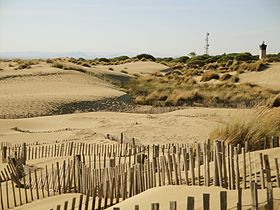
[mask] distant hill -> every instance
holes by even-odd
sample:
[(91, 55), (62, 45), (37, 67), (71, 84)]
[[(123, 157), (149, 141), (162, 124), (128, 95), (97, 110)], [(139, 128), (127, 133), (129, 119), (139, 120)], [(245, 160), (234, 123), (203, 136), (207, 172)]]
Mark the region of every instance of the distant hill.
[(0, 58), (12, 58), (10, 59), (17, 58), (27, 59), (36, 58), (41, 58), (45, 59), (48, 58), (67, 57), (82, 58), (89, 59), (93, 59), (99, 57), (106, 57), (110, 58), (111, 57), (115, 57), (121, 55), (132, 55), (135, 53), (123, 52), (112, 53), (108, 52), (63, 52), (59, 53), (55, 52), (50, 52), (25, 51), (21, 52), (0, 52)]

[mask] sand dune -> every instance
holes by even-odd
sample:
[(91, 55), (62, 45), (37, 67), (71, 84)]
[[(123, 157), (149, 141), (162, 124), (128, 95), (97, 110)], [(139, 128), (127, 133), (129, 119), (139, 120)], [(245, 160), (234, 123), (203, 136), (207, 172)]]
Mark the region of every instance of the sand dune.
[(250, 83), (258, 85), (265, 88), (268, 88), (276, 90), (280, 90), (280, 63), (271, 63), (273, 64), (269, 64), (269, 68), (263, 71), (259, 72), (251, 72), (242, 74), (238, 77), (240, 77), (240, 82), (243, 83)]
[[(22, 119), (0, 119), (0, 142), (21, 143), (25, 142), (29, 143), (40, 142), (52, 143), (58, 141), (70, 140), (90, 143), (111, 144), (116, 143), (104, 137), (108, 134), (119, 136), (121, 132), (128, 137), (134, 137), (144, 144), (186, 143), (201, 142), (206, 140), (212, 130), (237, 116), (248, 117), (254, 110), (240, 109), (190, 108), (162, 114), (147, 114), (104, 112), (90, 112), (94, 106), (105, 106), (107, 110), (118, 110), (117, 100), (129, 100), (127, 95), (112, 85), (98, 78), (105, 75), (110, 79), (121, 82), (130, 78), (135, 74), (147, 74), (167, 70), (166, 66), (152, 62), (136, 62), (134, 63), (112, 66), (96, 66), (89, 68), (85, 68), (87, 72), (84, 73), (71, 70), (63, 70), (51, 67), (50, 64), (44, 63), (33, 65), (31, 69), (15, 70), (5, 64), (0, 65), (4, 70), (0, 70), (0, 117), (4, 118), (22, 118)], [(214, 187), (178, 186), (166, 186), (148, 190), (116, 205), (122, 210), (133, 209), (136, 204), (140, 205), (141, 210), (150, 209), (152, 202), (159, 202), (161, 210), (169, 209), (169, 201), (178, 201), (178, 209), (186, 209), (186, 196), (195, 196), (196, 209), (202, 209), (202, 193), (211, 193), (211, 209), (218, 209), (219, 201), (219, 194), (222, 188)], [(270, 68), (262, 72), (241, 74), (241, 82), (248, 82), (252, 81), (269, 88), (279, 88), (280, 64), (272, 64)], [(65, 200), (71, 201), (73, 194), (69, 194), (43, 199), (16, 209), (47, 209), (54, 208), (58, 204), (63, 204)], [(28, 165), (39, 167), (49, 166), (56, 161), (61, 162), (66, 157), (49, 157), (29, 161)], [(228, 191), (228, 208), (236, 206), (237, 191)], [(279, 149), (261, 151), (265, 154), (269, 154), (271, 158), (278, 157)], [(250, 204), (250, 194), (250, 190), (243, 191), (244, 204)], [(266, 200), (266, 191), (260, 191), (259, 202)], [(280, 199), (280, 192), (278, 188), (274, 190), (275, 198)], [(0, 170), (8, 164), (0, 163)], [(39, 116), (41, 117), (23, 118), (27, 116)], [(95, 73), (88, 76), (88, 71)], [(81, 111), (86, 113), (72, 113)], [(42, 115), (55, 115), (57, 116), (42, 116)], [(120, 72), (125, 70), (128, 74)], [(108, 69), (113, 67), (113, 71)]]
[[(144, 192), (126, 200), (112, 207), (108, 208), (108, 210), (113, 210), (114, 207), (118, 207), (122, 210), (134, 209), (134, 205), (139, 205), (139, 208), (145, 210), (151, 209), (151, 203), (160, 203), (160, 210), (169, 210), (169, 201), (177, 201), (177, 209), (186, 209), (186, 204), (187, 196), (191, 196), (195, 197), (195, 209), (199, 210), (203, 209), (203, 193), (210, 193), (210, 209), (219, 209), (220, 203), (220, 191), (224, 191), (226, 190), (220, 187), (215, 187), (191, 186), (165, 186), (162, 187), (150, 189)], [(228, 201), (227, 205), (229, 209), (236, 207), (237, 196), (237, 192), (234, 190), (227, 190)], [(250, 195), (251, 197), (250, 189), (246, 189), (248, 190), (243, 190), (243, 205), (251, 205)], [(266, 190), (259, 190), (259, 201), (260, 203), (266, 200)], [(275, 188), (274, 192), (275, 198), (280, 199), (280, 188)], [(279, 208), (275, 208), (276, 210)]]
[[(53, 68), (46, 64), (42, 64), (34, 66), (30, 69), (22, 70), (18, 70), (0, 71), (0, 116), (3, 118), (15, 118), (20, 117), (49, 115), (54, 112), (56, 113), (63, 112), (60, 107), (65, 104), (76, 103), (83, 101), (91, 102), (106, 98), (110, 98), (119, 97), (126, 94), (123, 92), (118, 90), (108, 83), (106, 83), (95, 77), (90, 77), (89, 75), (74, 71), (68, 70), (62, 70), (55, 68)], [(79, 104), (77, 104), (77, 109), (79, 109)]]
[[(0, 62), (1, 66), (0, 77), (0, 118), (17, 118), (49, 115), (79, 112), (95, 111), (101, 109), (104, 105), (107, 110), (116, 111), (120, 109), (119, 104), (124, 103), (131, 100), (126, 94), (114, 86), (102, 79), (108, 79), (114, 82), (123, 82), (129, 80), (135, 73), (139, 74), (144, 73), (152, 73), (163, 70), (169, 67), (152, 62), (139, 62), (110, 66), (103, 66), (99, 65), (91, 68), (83, 67), (85, 73), (80, 72), (73, 70), (64, 70), (51, 67), (51, 64), (42, 62), (33, 66), (29, 69), (16, 70), (16, 62), (10, 63), (15, 67), (10, 67), (7, 62)], [(120, 71), (126, 70), (129, 74)], [(113, 71), (108, 69), (113, 67)], [(92, 74), (93, 75), (86, 74), (87, 72)], [(70, 65), (75, 66), (75, 64)]]
[(96, 66), (96, 69), (101, 70), (109, 70), (110, 67), (113, 71), (121, 72), (122, 70), (127, 72), (130, 74), (149, 74), (157, 72), (162, 71), (169, 69), (169, 67), (162, 64), (157, 63), (149, 61), (139, 61), (137, 62), (129, 63), (118, 65), (110, 65), (102, 66), (100, 65)]
[[(9, 141), (14, 143), (18, 143), (25, 139), (29, 141), (49, 141), (71, 139), (77, 139), (85, 141), (96, 141), (104, 138), (107, 133), (114, 135), (118, 135), (122, 132), (129, 137), (135, 137), (145, 144), (149, 144), (158, 143), (162, 144), (171, 142), (176, 143), (185, 143), (195, 141), (203, 141), (207, 139), (212, 129), (219, 125), (221, 125), (232, 116), (236, 116), (241, 113), (244, 115), (252, 112), (250, 110), (230, 109), (198, 108), (188, 108), (190, 109), (180, 110), (163, 114), (143, 114), (121, 113), (106, 112), (86, 113), (82, 113), (54, 116), (23, 119), (0, 120), (0, 141)], [(45, 131), (54, 131), (66, 128), (75, 129), (73, 130), (46, 133)], [(21, 132), (10, 129), (16, 127), (30, 132)]]

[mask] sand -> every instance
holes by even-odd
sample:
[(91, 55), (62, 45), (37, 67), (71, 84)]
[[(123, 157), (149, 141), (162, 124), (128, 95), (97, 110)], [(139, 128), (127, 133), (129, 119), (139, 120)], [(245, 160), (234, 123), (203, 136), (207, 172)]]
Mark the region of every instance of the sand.
[[(170, 201), (177, 201), (177, 209), (186, 209), (186, 204), (187, 196), (191, 196), (195, 197), (195, 209), (199, 210), (203, 209), (203, 193), (210, 193), (210, 209), (219, 209), (220, 201), (220, 191), (225, 191), (225, 189), (218, 187), (189, 186), (165, 186), (163, 187), (153, 188), (126, 200), (108, 209), (109, 210), (113, 210), (113, 207), (118, 207), (122, 210), (134, 209), (134, 205), (139, 205), (139, 209), (147, 210), (151, 209), (151, 203), (160, 203), (160, 210), (169, 210)], [(227, 190), (228, 202), (228, 210), (236, 206), (237, 196), (237, 192), (234, 190)], [(243, 205), (249, 205), (252, 203), (250, 198), (251, 194), (249, 189), (243, 191)], [(266, 200), (266, 190), (259, 190), (259, 202), (262, 202)], [(280, 198), (280, 188), (275, 188), (274, 192), (276, 200)], [(250, 206), (248, 206), (249, 210)]]
[(62, 111), (63, 105), (76, 102), (79, 107), (79, 102), (88, 101), (95, 101), (106, 98), (120, 97), (126, 94), (108, 83), (106, 83), (95, 77), (91, 77), (83, 73), (69, 70), (63, 70), (51, 67), (47, 64), (34, 65), (31, 69), (19, 70), (8, 70), (0, 72), (0, 118), (14, 118), (30, 116), (36, 116), (49, 115)]
[[(101, 70), (105, 70), (114, 71), (118, 72), (125, 71), (129, 74), (133, 75), (134, 74), (150, 74), (162, 71), (165, 71), (169, 69), (169, 67), (165, 65), (149, 61), (139, 61), (137, 62), (129, 63), (118, 65), (105, 65), (107, 66), (99, 65), (95, 66), (94, 69)], [(113, 70), (109, 70), (109, 68), (111, 69)]]
[[(106, 134), (119, 135), (122, 131), (126, 137), (134, 137), (144, 144), (163, 144), (171, 142), (176, 143), (186, 143), (196, 141), (204, 141), (209, 137), (209, 133), (215, 128), (225, 123), (230, 117), (234, 117), (240, 114), (244, 115), (252, 113), (252, 110), (240, 109), (226, 109), (204, 108), (187, 108), (189, 109), (179, 110), (173, 112), (161, 114), (140, 114), (126, 113), (104, 112), (79, 113), (55, 116), (41, 117), (21, 119), (4, 119), (0, 120), (0, 141), (19, 143), (25, 140), (28, 142), (52, 142), (55, 140), (61, 140), (74, 139), (82, 141), (101, 142)], [(22, 130), (21, 132), (13, 130), (14, 126)], [(71, 131), (67, 130), (57, 131), (66, 128), (74, 129)]]
[[(93, 73), (90, 75), (85, 73), (72, 70), (64, 70), (52, 67), (51, 64), (42, 61), (38, 64), (32, 65), (30, 69), (16, 70), (18, 64), (15, 62), (6, 62), (0, 61), (0, 107), (0, 118), (18, 118), (44, 116), (78, 112), (99, 111), (97, 110), (108, 109), (114, 111), (120, 110), (121, 106), (118, 104), (130, 102), (131, 98), (126, 96), (126, 93), (110, 83), (99, 78), (104, 78), (114, 82), (123, 82), (129, 80), (135, 74), (142, 74), (152, 73), (167, 69), (169, 67), (153, 62), (137, 62), (126, 64), (110, 66), (105, 66), (100, 65), (91, 67), (81, 67), (88, 73)], [(67, 65), (77, 66), (77, 65), (64, 62)], [(121, 70), (125, 70), (129, 73), (122, 73)], [(110, 67), (114, 69), (114, 71), (109, 70)]]
[[(98, 78), (98, 76), (105, 75), (120, 82), (135, 76), (132, 74), (150, 74), (161, 71), (165, 71), (168, 67), (152, 62), (137, 62), (128, 64), (109, 66), (96, 66), (89, 68), (84, 68), (89, 72), (93, 72), (95, 76), (75, 71), (57, 69), (44, 62), (34, 65), (31, 69), (17, 70), (4, 62), (0, 62), (0, 89), (0, 118), (22, 118), (20, 119), (0, 119), (0, 142), (19, 143), (25, 142), (30, 143), (38, 142), (43, 143), (49, 143), (66, 140), (95, 143), (108, 144), (116, 143), (104, 138), (108, 134), (119, 136), (121, 132), (128, 137), (134, 137), (143, 144), (187, 143), (200, 142), (207, 140), (211, 131), (215, 128), (238, 116), (247, 117), (252, 114), (254, 110), (242, 109), (189, 108), (161, 114), (147, 114), (104, 112), (88, 112), (83, 103), (88, 102), (87, 106), (91, 106), (98, 101), (105, 101), (105, 106), (111, 106), (105, 100), (123, 97), (127, 94), (113, 85)], [(201, 209), (202, 193), (211, 193), (211, 207), (216, 210), (219, 203), (219, 194), (222, 189), (217, 187), (166, 186), (149, 190), (118, 204), (121, 210), (132, 209), (138, 203), (141, 210), (150, 209), (151, 202), (159, 202), (161, 210), (169, 209), (169, 201), (174, 200), (178, 202), (178, 209), (186, 209), (186, 196), (195, 196), (196, 209)], [(269, 88), (278, 88), (280, 64), (272, 64), (270, 68), (262, 72), (242, 74), (241, 82), (245, 82), (253, 78), (254, 82)], [(63, 204), (65, 200), (71, 201), (75, 194), (67, 194), (43, 199), (21, 207), (16, 209), (46, 209), (55, 208), (57, 204)], [(29, 165), (39, 167), (49, 166), (56, 161), (61, 162), (66, 157), (52, 157), (28, 161)], [(81, 106), (81, 111), (86, 113), (61, 114), (55, 110), (69, 109), (74, 102), (76, 107)], [(235, 207), (236, 191), (228, 191), (229, 202), (228, 207)], [(261, 151), (265, 154), (269, 154), (270, 158), (279, 157), (279, 149)], [(246, 190), (243, 196), (246, 204), (250, 204), (250, 191)], [(260, 202), (266, 199), (265, 191), (260, 191)], [(280, 199), (280, 190), (275, 188), (275, 198)], [(0, 170), (7, 164), (0, 163)], [(65, 113), (71, 113), (71, 110), (65, 110)], [(128, 74), (120, 71), (126, 70)], [(270, 78), (270, 73), (275, 76)], [(42, 116), (44, 115), (56, 115), (54, 116)], [(108, 69), (112, 67), (113, 71)]]
[(239, 75), (240, 81), (240, 83), (250, 83), (258, 85), (262, 87), (271, 89), (276, 90), (280, 90), (280, 63), (273, 63), (268, 65), (270, 67), (260, 72), (252, 72), (244, 73)]

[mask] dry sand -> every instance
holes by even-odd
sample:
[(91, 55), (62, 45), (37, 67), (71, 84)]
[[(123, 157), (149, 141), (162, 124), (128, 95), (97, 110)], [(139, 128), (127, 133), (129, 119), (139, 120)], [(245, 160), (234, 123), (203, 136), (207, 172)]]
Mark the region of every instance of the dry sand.
[[(100, 65), (98, 65), (93, 69), (102, 70), (116, 71), (118, 72), (125, 71), (130, 74), (150, 74), (155, 73), (161, 71), (165, 71), (169, 69), (169, 67), (162, 64), (157, 63), (149, 61), (139, 61), (137, 62), (129, 63), (118, 65), (108, 65), (104, 66)], [(113, 70), (109, 70), (110, 67)]]
[(123, 96), (125, 93), (116, 89), (115, 87), (95, 77), (91, 77), (83, 73), (69, 70), (62, 70), (50, 67), (48, 64), (41, 64), (34, 66), (30, 69), (20, 70), (8, 70), (0, 72), (0, 116), (3, 118), (7, 118), (11, 117), (14, 118), (28, 116), (36, 116), (49, 115), (59, 110), (61, 106), (71, 103), (78, 103), (82, 101), (94, 101), (106, 98), (111, 98)]
[[(126, 200), (114, 206), (114, 207), (118, 207), (122, 210), (126, 210), (133, 209), (135, 205), (139, 205), (140, 210), (147, 210), (151, 209), (151, 203), (160, 203), (160, 210), (169, 210), (169, 201), (177, 201), (177, 209), (186, 209), (186, 204), (187, 196), (191, 196), (195, 197), (195, 209), (199, 210), (203, 209), (203, 193), (210, 193), (210, 209), (214, 210), (219, 209), (220, 203), (220, 191), (225, 191), (225, 189), (218, 187), (189, 186), (165, 186), (163, 187), (153, 188)], [(233, 190), (227, 190), (228, 201), (227, 205), (228, 209), (236, 207), (237, 195), (237, 191)], [(243, 191), (243, 205), (247, 205), (251, 205), (251, 198), (250, 200), (251, 193), (249, 189)], [(263, 202), (266, 201), (266, 190), (259, 190), (259, 202)], [(274, 194), (276, 199), (280, 199), (280, 189), (275, 187)], [(107, 209), (109, 210), (113, 210), (113, 207)], [(247, 210), (251, 207), (248, 206)], [(274, 208), (276, 210), (279, 208)]]
[[(76, 141), (91, 142), (109, 144), (114, 143), (103, 137), (107, 134), (118, 135), (122, 132), (129, 137), (134, 137), (144, 144), (186, 143), (205, 140), (209, 137), (209, 133), (216, 127), (222, 125), (232, 118), (239, 116), (245, 117), (251, 114), (253, 110), (239, 109), (188, 108), (188, 109), (161, 114), (141, 114), (106, 112), (79, 113), (53, 116), (18, 119), (0, 119), (0, 142), (20, 143), (25, 142), (52, 142), (72, 139)], [(25, 116), (29, 114), (37, 116), (48, 114), (60, 106), (74, 102), (80, 103), (86, 100), (94, 101), (106, 98), (115, 98), (126, 94), (113, 86), (99, 79), (80, 72), (51, 68), (50, 64), (42, 63), (34, 66), (30, 69), (16, 70), (5, 63), (0, 62), (0, 77), (0, 116)], [(211, 192), (211, 206), (216, 210), (219, 202), (218, 196), (221, 188), (216, 188), (177, 186), (166, 186), (149, 190), (118, 204), (121, 210), (133, 209), (135, 204), (139, 204), (141, 210), (150, 209), (151, 202), (160, 202), (161, 210), (168, 209), (170, 201), (174, 200), (178, 202), (178, 209), (185, 209), (187, 196), (195, 196), (197, 210), (201, 208), (202, 193)], [(167, 70), (166, 66), (150, 62), (137, 62), (115, 66), (99, 66), (91, 68), (85, 68), (89, 71), (112, 75), (117, 79), (124, 78), (126, 74), (120, 73), (121, 69), (127, 71), (130, 75), (137, 74), (147, 74)], [(263, 72), (253, 73), (245, 73), (240, 81), (245, 82), (253, 77), (258, 84), (268, 87), (279, 88), (279, 64), (273, 64), (272, 67)], [(68, 194), (45, 199), (23, 206), (17, 209), (48, 209), (53, 208), (58, 204), (62, 204), (66, 200), (70, 201), (74, 194)], [(32, 160), (29, 164), (40, 167), (55, 161), (61, 161), (65, 158), (47, 158), (45, 159)], [(235, 207), (236, 191), (228, 191), (229, 202), (228, 207)], [(265, 150), (272, 157), (278, 157), (279, 150)], [(265, 191), (261, 191), (260, 202), (265, 200)], [(278, 188), (274, 193), (276, 198), (280, 199), (280, 192)], [(248, 189), (244, 194), (244, 198), (251, 198)], [(250, 199), (245, 200), (245, 204), (250, 203)], [(108, 70), (109, 67), (113, 67), (114, 71)], [(6, 164), (0, 164), (1, 169)], [(19, 128), (20, 132), (12, 128)], [(270, 80), (264, 80), (267, 76)], [(271, 72), (274, 76), (270, 77)]]
[[(75, 139), (82, 141), (98, 142), (103, 141), (106, 134), (119, 135), (122, 131), (126, 137), (134, 137), (139, 140), (144, 144), (149, 144), (182, 143), (186, 143), (196, 141), (204, 141), (209, 137), (209, 133), (216, 127), (223, 124), (232, 117), (249, 114), (253, 111), (244, 109), (226, 109), (204, 108), (190, 108), (162, 114), (143, 114), (121, 113), (108, 112), (80, 113), (54, 116), (20, 119), (4, 119), (0, 120), (0, 141), (5, 141), (15, 143), (19, 143), (26, 139), (27, 142), (34, 142), (38, 141), (47, 142), (58, 140)], [(12, 130), (16, 126), (23, 131)], [(66, 128), (70, 128), (74, 130), (61, 130)]]
[[(130, 102), (130, 98), (126, 96), (126, 93), (120, 90), (115, 86), (98, 78), (99, 77), (106, 78), (116, 82), (126, 81), (134, 75), (132, 74), (151, 73), (167, 69), (169, 67), (153, 62), (137, 62), (120, 65), (108, 66), (95, 66), (91, 68), (85, 67), (81, 67), (86, 71), (94, 74), (91, 76), (77, 71), (60, 69), (51, 67), (51, 64), (42, 61), (38, 64), (34, 65), (29, 69), (15, 70), (18, 65), (16, 62), (6, 62), (0, 61), (0, 92), (0, 118), (21, 118), (26, 117), (51, 115), (65, 113), (94, 111), (102, 109), (103, 103), (110, 110), (116, 110), (120, 109), (120, 103)], [(121, 73), (121, 70), (125, 70), (130, 74)], [(66, 62), (64, 63), (67, 65), (78, 66)], [(109, 67), (114, 68), (114, 71), (108, 70)]]
[(240, 82), (243, 83), (250, 83), (258, 85), (262, 87), (271, 89), (276, 90), (280, 90), (280, 63), (271, 63), (273, 64), (269, 64), (269, 68), (264, 70), (265, 71), (257, 72), (251, 72), (240, 74)]

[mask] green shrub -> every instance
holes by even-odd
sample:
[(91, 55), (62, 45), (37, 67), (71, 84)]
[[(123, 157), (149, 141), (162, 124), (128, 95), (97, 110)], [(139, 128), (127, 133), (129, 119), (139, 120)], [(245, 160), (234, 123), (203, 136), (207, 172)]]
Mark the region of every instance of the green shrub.
[(189, 57), (187, 56), (182, 56), (180, 57), (175, 59), (174, 61), (177, 62), (182, 63), (186, 63), (187, 61), (188, 59), (189, 61)]
[(174, 58), (170, 57), (166, 57), (162, 58), (156, 58), (156, 61), (159, 62), (165, 63), (166, 62), (170, 62), (174, 61)]
[(127, 56), (121, 56), (113, 58), (109, 59), (112, 61), (124, 61), (129, 59), (129, 57)]
[(269, 62), (280, 62), (280, 52), (277, 54), (269, 54), (267, 55), (267, 59), (265, 59)]
[(135, 57), (140, 60), (144, 58), (145, 59), (152, 61), (156, 61), (156, 60), (152, 55), (148, 54), (140, 54)]
[(106, 63), (110, 62), (110, 60), (106, 58), (98, 58), (97, 60), (100, 62), (105, 62)]
[(195, 68), (203, 67), (207, 62), (207, 58), (208, 59), (211, 57), (208, 55), (203, 55), (199, 56), (196, 56), (191, 58), (186, 61), (188, 62), (186, 62), (188, 67)]

